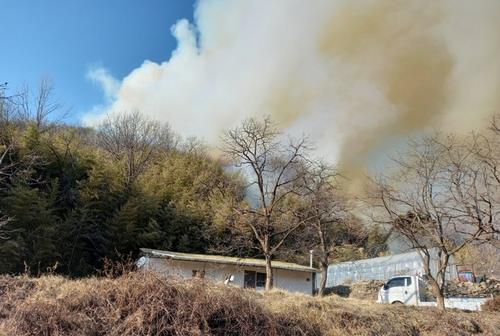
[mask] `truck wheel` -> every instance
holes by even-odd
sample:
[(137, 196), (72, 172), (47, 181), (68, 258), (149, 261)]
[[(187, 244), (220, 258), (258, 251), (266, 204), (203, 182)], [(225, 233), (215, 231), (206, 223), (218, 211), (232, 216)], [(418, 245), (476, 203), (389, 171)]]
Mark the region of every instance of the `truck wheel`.
[(394, 305), (403, 305), (403, 303), (399, 301), (395, 301), (391, 303)]

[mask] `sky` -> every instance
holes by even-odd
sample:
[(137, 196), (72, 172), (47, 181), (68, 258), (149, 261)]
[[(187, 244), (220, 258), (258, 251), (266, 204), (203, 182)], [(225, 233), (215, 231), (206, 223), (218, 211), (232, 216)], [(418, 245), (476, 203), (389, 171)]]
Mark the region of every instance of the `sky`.
[(0, 82), (8, 82), (10, 91), (13, 92), (25, 83), (35, 87), (43, 77), (48, 77), (53, 82), (57, 99), (72, 111), (67, 122), (78, 123), (83, 115), (94, 106), (104, 103), (105, 98), (100, 87), (88, 77), (88, 71), (96, 68), (105, 67), (114, 77), (120, 79), (147, 60), (160, 61), (168, 58), (176, 46), (176, 40), (170, 33), (170, 28), (181, 18), (192, 19), (194, 2), (189, 0), (87, 0), (83, 1), (53, 0), (36, 1), (30, 0), (0, 0), (0, 21), (2, 28), (0, 50)]
[(146, 117), (168, 123), (181, 136), (195, 136), (213, 148), (217, 146), (223, 132), (240, 124), (243, 119), (270, 116), (284, 132), (293, 136), (307, 135), (317, 148), (315, 153), (355, 175), (363, 176), (365, 168), (397, 148), (411, 137), (438, 131), (464, 134), (483, 129), (500, 109), (500, 0), (218, 0), (199, 0), (194, 3), (186, 0), (105, 0), (0, 0), (0, 21), (3, 25), (0, 59), (0, 81), (8, 81), (13, 91), (25, 80), (34, 85), (43, 75), (52, 77), (60, 101), (73, 108), (70, 122), (93, 126), (106, 116), (138, 110)]

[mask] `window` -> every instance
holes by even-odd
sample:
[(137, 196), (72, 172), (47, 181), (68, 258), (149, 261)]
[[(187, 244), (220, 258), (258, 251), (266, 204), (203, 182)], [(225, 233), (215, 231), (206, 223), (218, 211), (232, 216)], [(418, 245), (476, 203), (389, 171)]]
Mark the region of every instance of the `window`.
[(245, 269), (244, 274), (244, 288), (255, 288), (256, 286), (256, 272), (252, 271), (246, 271)]
[(393, 278), (395, 279), (391, 279), (387, 284), (387, 287), (390, 288), (399, 287), (403, 287), (405, 286), (405, 282), (404, 279), (406, 278)]
[(204, 270), (192, 270), (192, 277), (195, 278), (195, 277), (198, 278), (204, 278), (205, 272)]
[(264, 273), (256, 273), (256, 287), (265, 287), (266, 279), (266, 274)]
[(412, 284), (412, 280), (411, 277), (407, 277), (405, 278), (406, 280), (406, 286), (408, 286)]
[(261, 288), (265, 287), (266, 279), (266, 274), (253, 271), (249, 271), (245, 270), (244, 273), (244, 288)]

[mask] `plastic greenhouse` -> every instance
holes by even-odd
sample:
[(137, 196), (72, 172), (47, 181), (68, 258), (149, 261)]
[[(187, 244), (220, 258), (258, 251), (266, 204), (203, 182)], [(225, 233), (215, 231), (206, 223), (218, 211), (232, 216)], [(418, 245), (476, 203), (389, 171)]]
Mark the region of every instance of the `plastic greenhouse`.
[[(327, 286), (328, 287), (368, 280), (386, 280), (392, 276), (401, 275), (425, 275), (422, 258), (416, 250), (412, 252), (363, 260), (345, 262), (328, 265)], [(456, 268), (453, 257), (451, 258), (449, 264), (446, 275), (446, 279), (457, 279), (457, 274)], [(437, 250), (431, 250), (431, 274), (437, 273)]]

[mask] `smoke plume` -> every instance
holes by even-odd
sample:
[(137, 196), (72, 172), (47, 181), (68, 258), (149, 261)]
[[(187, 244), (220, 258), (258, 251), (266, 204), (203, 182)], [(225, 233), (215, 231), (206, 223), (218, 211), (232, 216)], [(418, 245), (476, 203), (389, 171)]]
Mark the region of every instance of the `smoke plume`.
[[(388, 144), (407, 135), (440, 129), (462, 132), (481, 126), (492, 112), (500, 111), (500, 0), (432, 0), (323, 0), (310, 1), (296, 0), (252, 0), (244, 1), (202, 0), (197, 3), (194, 24), (182, 19), (171, 28), (179, 43), (169, 59), (160, 64), (147, 61), (121, 80), (110, 104), (101, 113), (139, 110), (149, 116), (170, 122), (174, 129), (184, 135), (195, 135), (214, 145), (223, 130), (233, 127), (246, 117), (270, 115), (291, 133), (308, 134), (316, 143), (320, 154), (353, 171), (361, 169)], [(100, 83), (115, 83), (106, 71), (93, 71)], [(86, 120), (94, 120), (100, 116), (94, 112)]]

